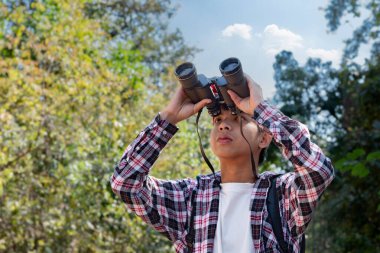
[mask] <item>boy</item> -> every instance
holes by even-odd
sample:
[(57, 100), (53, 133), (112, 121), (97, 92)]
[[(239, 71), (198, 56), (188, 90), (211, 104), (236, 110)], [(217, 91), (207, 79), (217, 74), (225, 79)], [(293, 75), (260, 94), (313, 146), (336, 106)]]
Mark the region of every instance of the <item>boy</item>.
[[(145, 128), (127, 149), (116, 168), (111, 180), (112, 189), (126, 203), (127, 207), (133, 211), (156, 230), (162, 233), (172, 241), (176, 252), (207, 252), (211, 253), (242, 252), (283, 252), (274, 234), (266, 204), (266, 200), (271, 181), (275, 174), (271, 172), (266, 172), (259, 175), (252, 168), (249, 145), (244, 139), (240, 131), (240, 118), (223, 109), (221, 114), (213, 118), (213, 128), (210, 135), (211, 149), (220, 161), (220, 173), (199, 176), (195, 179), (169, 180), (161, 180), (149, 176), (149, 172), (160, 152), (178, 129), (174, 126), (179, 122), (188, 118), (212, 101), (205, 99), (194, 105), (185, 94), (182, 88), (179, 88), (172, 99), (162, 112)], [(289, 252), (299, 252), (301, 239), (310, 220), (319, 198), (334, 177), (333, 168), (330, 161), (315, 144), (311, 142), (308, 130), (305, 125), (289, 118), (263, 100), (261, 87), (246, 76), (251, 96), (243, 99), (239, 97), (232, 91), (228, 92), (234, 103), (241, 110), (242, 130), (252, 149), (256, 168), (262, 151), (267, 148), (273, 138), (275, 142), (282, 150), (283, 155), (294, 165), (294, 171), (277, 177), (275, 186), (279, 197), (279, 205), (283, 235)]]

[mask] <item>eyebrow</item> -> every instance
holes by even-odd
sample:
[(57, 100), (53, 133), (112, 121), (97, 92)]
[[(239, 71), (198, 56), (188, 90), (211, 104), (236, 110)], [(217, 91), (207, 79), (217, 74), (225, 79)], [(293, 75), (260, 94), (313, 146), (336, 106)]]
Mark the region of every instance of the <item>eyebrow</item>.
[[(220, 114), (216, 116), (212, 116), (212, 122), (216, 121), (214, 120), (219, 118), (223, 116)], [(252, 118), (248, 115), (244, 114), (240, 114), (241, 118), (245, 118), (250, 119)], [(234, 117), (239, 117), (238, 115), (234, 115), (230, 114)]]

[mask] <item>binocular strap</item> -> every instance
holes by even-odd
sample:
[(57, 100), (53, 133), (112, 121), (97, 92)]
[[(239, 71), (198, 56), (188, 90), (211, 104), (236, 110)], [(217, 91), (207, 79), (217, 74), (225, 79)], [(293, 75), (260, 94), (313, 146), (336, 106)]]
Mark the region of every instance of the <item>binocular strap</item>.
[(203, 158), (211, 170), (215, 178), (215, 172), (214, 168), (209, 160), (206, 155), (204, 151), (202, 143), (200, 134), (199, 133), (199, 119), (202, 112), (203, 108), (198, 112), (196, 120), (196, 126), (199, 142), (200, 146), (200, 150)]
[[(242, 128), (242, 122), (241, 115), (239, 110), (237, 110), (238, 118), (239, 116), (240, 130), (241, 134), (248, 145), (250, 150), (250, 154), (251, 166), (253, 174), (254, 179), (257, 179), (258, 177), (254, 158), (252, 148), (249, 142), (244, 135)], [(196, 120), (196, 127), (199, 141), (201, 154), (203, 158), (211, 170), (215, 178), (215, 172), (214, 168), (209, 160), (206, 155), (204, 151), (202, 143), (201, 138), (199, 131), (199, 119), (203, 109), (202, 109), (198, 112)]]

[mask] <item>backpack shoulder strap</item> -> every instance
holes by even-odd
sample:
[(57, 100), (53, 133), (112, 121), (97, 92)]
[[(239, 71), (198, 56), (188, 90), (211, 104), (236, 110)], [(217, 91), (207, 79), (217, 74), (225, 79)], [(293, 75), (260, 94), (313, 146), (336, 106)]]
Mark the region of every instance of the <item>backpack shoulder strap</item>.
[[(196, 202), (197, 188), (195, 188), (191, 196), (191, 204), (192, 208), (190, 216), (188, 220), (187, 226), (188, 228), (188, 233), (185, 238), (185, 240), (187, 244), (187, 251), (184, 252), (193, 252), (194, 245), (195, 241), (195, 233), (194, 220), (196, 212)], [(199, 182), (198, 180), (198, 184), (199, 186)]]
[(268, 213), (271, 220), (271, 224), (276, 238), (283, 253), (287, 253), (288, 252), (288, 248), (286, 243), (285, 243), (283, 234), (282, 230), (282, 226), (279, 207), (279, 202), (276, 189), (276, 180), (279, 175), (277, 175), (271, 179), (271, 183), (270, 187), (268, 191), (267, 202)]
[[(282, 228), (282, 226), (279, 205), (279, 199), (277, 194), (276, 185), (276, 178), (281, 175), (276, 175), (271, 179), (271, 183), (270, 187), (268, 191), (267, 202), (268, 213), (271, 220), (271, 224), (276, 238), (283, 253), (287, 253), (290, 252), (287, 244), (284, 239)], [(300, 252), (303, 253), (305, 252), (305, 235), (302, 235), (302, 237), (300, 245)]]

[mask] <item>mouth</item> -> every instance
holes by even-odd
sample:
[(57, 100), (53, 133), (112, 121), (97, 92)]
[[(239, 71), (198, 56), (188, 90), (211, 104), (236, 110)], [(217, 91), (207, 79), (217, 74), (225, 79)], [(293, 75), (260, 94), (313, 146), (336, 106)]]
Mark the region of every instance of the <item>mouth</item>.
[(226, 144), (232, 142), (232, 138), (225, 136), (221, 137), (219, 137), (217, 138), (217, 142), (221, 144)]

